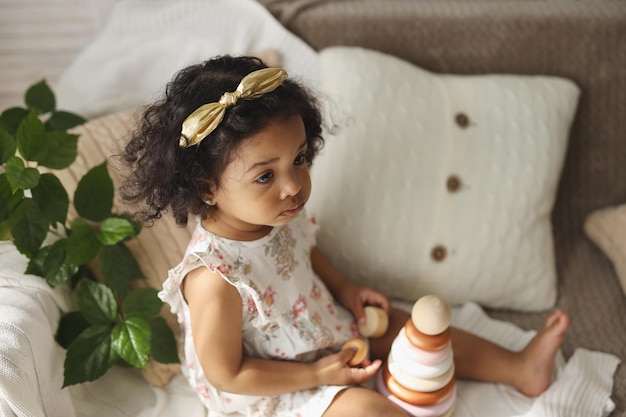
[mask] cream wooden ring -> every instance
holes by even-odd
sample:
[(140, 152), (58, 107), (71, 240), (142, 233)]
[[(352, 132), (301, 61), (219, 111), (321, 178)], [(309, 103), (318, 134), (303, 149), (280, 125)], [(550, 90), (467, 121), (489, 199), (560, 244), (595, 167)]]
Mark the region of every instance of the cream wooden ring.
[(387, 365), (390, 373), (400, 384), (409, 389), (414, 391), (429, 392), (434, 392), (439, 390), (446, 386), (454, 376), (455, 367), (453, 362), (450, 362), (450, 366), (439, 375), (431, 378), (425, 378), (416, 376), (411, 372), (403, 369), (396, 363), (394, 363), (390, 360)]
[(358, 324), (358, 329), (361, 335), (365, 337), (377, 338), (383, 336), (387, 330), (389, 321), (387, 313), (382, 308), (371, 306), (367, 306), (364, 308), (365, 318), (365, 323), (361, 324)]

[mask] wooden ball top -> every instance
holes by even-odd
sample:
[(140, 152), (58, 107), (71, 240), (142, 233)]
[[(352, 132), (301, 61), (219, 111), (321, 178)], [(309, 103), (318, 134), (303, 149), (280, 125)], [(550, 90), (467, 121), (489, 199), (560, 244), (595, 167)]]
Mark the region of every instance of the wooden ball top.
[(450, 326), (451, 320), (451, 310), (448, 303), (443, 299), (434, 295), (427, 295), (420, 298), (413, 306), (411, 317), (416, 328), (421, 332), (428, 335), (436, 335), (442, 333)]

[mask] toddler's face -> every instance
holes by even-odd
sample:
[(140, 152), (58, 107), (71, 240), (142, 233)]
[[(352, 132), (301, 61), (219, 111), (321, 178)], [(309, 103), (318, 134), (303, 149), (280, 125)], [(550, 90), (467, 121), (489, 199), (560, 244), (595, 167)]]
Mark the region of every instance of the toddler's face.
[(203, 221), (203, 225), (210, 231), (224, 237), (237, 240), (251, 240), (260, 238), (269, 232), (272, 227), (283, 225), (290, 221), (299, 213), (310, 196), (311, 184), (305, 153), (307, 144), (304, 126), (300, 115), (286, 119), (282, 118), (273, 120), (266, 128), (244, 141), (241, 146), (234, 154), (234, 158), (227, 167), (221, 178), (221, 185), (211, 199), (217, 206), (213, 214)]

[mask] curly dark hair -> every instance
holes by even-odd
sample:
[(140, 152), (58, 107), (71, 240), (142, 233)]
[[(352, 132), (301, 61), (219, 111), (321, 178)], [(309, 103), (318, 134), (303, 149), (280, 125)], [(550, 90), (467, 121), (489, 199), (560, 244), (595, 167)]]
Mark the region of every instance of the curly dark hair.
[(219, 187), (220, 177), (243, 141), (266, 127), (270, 121), (278, 117), (288, 117), (299, 115), (303, 120), (308, 146), (306, 157), (309, 166), (323, 145), (321, 116), (317, 99), (305, 86), (289, 78), (274, 91), (252, 100), (241, 100), (235, 105), (227, 109), (223, 120), (214, 131), (197, 145), (186, 148), (179, 147), (182, 124), (186, 117), (202, 105), (219, 100), (223, 93), (235, 90), (242, 78), (251, 72), (267, 67), (260, 59), (253, 57), (235, 57), (226, 55), (216, 57), (200, 64), (193, 65), (178, 72), (167, 85), (164, 97), (146, 109), (138, 127), (132, 134), (120, 158), (130, 168), (130, 172), (118, 191), (125, 203), (134, 203), (139, 206), (135, 214), (140, 221), (151, 222), (161, 217), (162, 213), (169, 209), (178, 225), (186, 225), (189, 214), (205, 216), (214, 208), (205, 204), (202, 197), (208, 193), (210, 182)]

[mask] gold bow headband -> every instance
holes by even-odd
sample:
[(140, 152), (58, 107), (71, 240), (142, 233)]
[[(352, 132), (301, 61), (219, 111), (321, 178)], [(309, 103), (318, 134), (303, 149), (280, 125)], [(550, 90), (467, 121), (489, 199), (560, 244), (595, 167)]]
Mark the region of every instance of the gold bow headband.
[(198, 144), (214, 130), (218, 127), (224, 116), (226, 109), (236, 104), (239, 99), (253, 99), (261, 96), (274, 90), (281, 85), (287, 77), (287, 71), (277, 68), (265, 68), (252, 72), (243, 78), (234, 92), (227, 92), (223, 94), (218, 102), (209, 103), (201, 106), (186, 118), (182, 125), (181, 137), (179, 143), (179, 147), (189, 147)]

